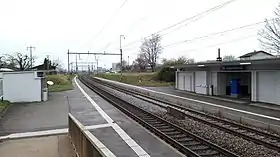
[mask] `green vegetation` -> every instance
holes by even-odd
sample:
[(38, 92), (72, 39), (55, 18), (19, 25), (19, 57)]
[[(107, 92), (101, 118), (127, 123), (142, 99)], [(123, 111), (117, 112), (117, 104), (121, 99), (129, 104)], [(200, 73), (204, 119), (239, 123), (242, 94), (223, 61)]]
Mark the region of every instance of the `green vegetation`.
[(120, 73), (115, 74), (109, 73), (111, 74), (106, 74), (102, 73), (95, 76), (111, 80), (118, 81), (129, 84), (140, 86), (145, 86), (149, 87), (158, 86), (168, 86), (172, 85), (171, 83), (167, 82), (158, 81), (157, 78), (157, 73), (123, 73), (122, 80), (120, 74)]
[(71, 90), (73, 89), (72, 81), (71, 81), (75, 75), (65, 75), (60, 74), (56, 75), (47, 75), (46, 77), (48, 82), (49, 81), (53, 81), (55, 85), (49, 86), (48, 87), (49, 92), (58, 92), (62, 91)]
[(162, 81), (171, 82), (175, 82), (175, 73), (176, 69), (174, 69), (167, 67), (163, 67), (158, 73), (157, 75), (158, 79), (158, 80)]
[(9, 106), (10, 104), (10, 102), (6, 100), (2, 101), (0, 101), (0, 109), (3, 109)]

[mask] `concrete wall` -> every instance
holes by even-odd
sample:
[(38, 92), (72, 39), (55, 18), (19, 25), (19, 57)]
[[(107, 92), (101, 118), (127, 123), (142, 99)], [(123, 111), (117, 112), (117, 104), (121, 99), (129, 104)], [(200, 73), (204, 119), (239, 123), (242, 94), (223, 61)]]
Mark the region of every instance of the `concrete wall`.
[(26, 102), (41, 101), (41, 78), (37, 78), (37, 76), (35, 76), (36, 72), (25, 72), (21, 73), (19, 72), (17, 73), (3, 73), (3, 94), (4, 100), (8, 100), (12, 102)]

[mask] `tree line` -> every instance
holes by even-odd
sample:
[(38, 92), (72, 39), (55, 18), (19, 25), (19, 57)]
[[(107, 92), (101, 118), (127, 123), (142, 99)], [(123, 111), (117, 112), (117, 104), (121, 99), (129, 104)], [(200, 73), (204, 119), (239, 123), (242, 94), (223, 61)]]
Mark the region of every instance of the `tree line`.
[[(30, 66), (34, 65), (36, 57), (32, 57), (32, 58), (28, 55), (23, 53), (17, 52), (13, 53), (7, 54), (0, 56), (0, 68), (6, 68), (11, 69), (17, 71), (22, 71), (31, 70), (32, 67)], [(52, 61), (47, 58), (45, 58), (42, 65), (42, 69), (39, 70), (43, 70), (56, 69), (60, 64), (59, 60)]]

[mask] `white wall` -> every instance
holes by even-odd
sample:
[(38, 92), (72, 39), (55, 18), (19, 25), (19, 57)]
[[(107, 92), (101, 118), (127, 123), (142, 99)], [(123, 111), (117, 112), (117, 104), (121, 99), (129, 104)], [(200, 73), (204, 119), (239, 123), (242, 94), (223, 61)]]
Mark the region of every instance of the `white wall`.
[(194, 77), (193, 72), (177, 72), (177, 78), (179, 79), (176, 79), (177, 89), (182, 90), (193, 92), (194, 92)]
[(180, 72), (178, 72), (178, 83), (177, 83), (179, 91), (180, 90), (184, 90), (184, 75)]
[(41, 101), (41, 79), (39, 78), (34, 78), (37, 76), (33, 76), (37, 73), (33, 72), (25, 72), (21, 73), (4, 73), (3, 76), (3, 96), (5, 100), (8, 100), (12, 102), (26, 102)]
[(270, 103), (279, 104), (280, 106), (280, 99), (279, 95), (280, 89), (280, 71), (259, 71), (261, 72), (257, 72), (257, 101)]
[(198, 93), (203, 94), (207, 94), (207, 88), (208, 90), (207, 85), (208, 87), (207, 82), (207, 72), (205, 71), (196, 71), (195, 74), (195, 92)]
[[(219, 94), (217, 93), (218, 79), (217, 72), (212, 72), (211, 75), (211, 85), (213, 85), (213, 89), (214, 95), (215, 95)], [(210, 93), (211, 95), (211, 90)]]

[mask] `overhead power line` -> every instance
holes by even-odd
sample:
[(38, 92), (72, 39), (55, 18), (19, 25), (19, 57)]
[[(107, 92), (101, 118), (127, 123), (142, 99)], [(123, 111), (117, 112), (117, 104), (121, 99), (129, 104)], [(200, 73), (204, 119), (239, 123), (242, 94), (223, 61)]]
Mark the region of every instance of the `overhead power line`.
[[(199, 40), (203, 40), (210, 37), (223, 34), (225, 33), (229, 33), (230, 32), (239, 30), (251, 27), (257, 25), (265, 23), (266, 21), (262, 21), (260, 22), (254, 23), (246, 25), (245, 25), (238, 27), (222, 31), (213, 33), (206, 35), (198, 37), (196, 37), (194, 38), (181, 41), (180, 41), (173, 43), (163, 46), (164, 48), (167, 47), (168, 47), (184, 43), (189, 43)], [(268, 21), (272, 21), (274, 19), (269, 19)]]
[(94, 41), (105, 29), (113, 20), (117, 15), (118, 13), (123, 7), (127, 2), (129, 0), (125, 0), (119, 8), (112, 14), (110, 19), (105, 23), (101, 29), (94, 37), (94, 38), (89, 41), (90, 44), (91, 40)]
[[(172, 25), (162, 29), (154, 33), (151, 34), (157, 34), (159, 33), (170, 29), (184, 23), (190, 20), (192, 20), (201, 16), (205, 16), (210, 14), (210, 13), (218, 10), (233, 2), (238, 1), (236, 0), (231, 0), (226, 2), (211, 8), (195, 15), (191, 17), (189, 17), (183, 20)], [(128, 47), (126, 46), (132, 45), (136, 43), (142, 39), (138, 39), (122, 47)], [(150, 37), (151, 35), (147, 36), (145, 37)]]
[[(185, 19), (177, 23), (163, 29), (154, 33), (154, 34), (158, 34), (159, 33), (167, 30), (177, 26), (181, 24), (190, 20), (197, 20), (203, 17), (210, 14), (211, 13), (224, 7), (235, 1), (238, 1), (236, 0), (232, 0), (228, 1), (222, 4), (216, 6), (205, 11), (199, 13), (191, 17)], [(196, 19), (197, 17), (198, 19)], [(185, 26), (184, 24), (183, 26)]]
[(232, 40), (228, 41), (215, 44), (201, 47), (196, 49), (191, 49), (177, 52), (177, 53), (184, 52), (190, 52), (195, 51), (206, 48), (214, 47), (223, 45), (236, 42), (248, 39), (248, 38), (252, 38), (253, 37), (258, 36), (258, 34), (254, 34), (252, 35), (247, 36), (240, 38), (239, 38)]

